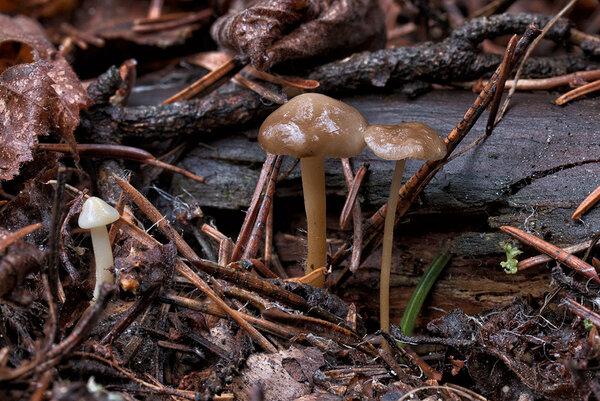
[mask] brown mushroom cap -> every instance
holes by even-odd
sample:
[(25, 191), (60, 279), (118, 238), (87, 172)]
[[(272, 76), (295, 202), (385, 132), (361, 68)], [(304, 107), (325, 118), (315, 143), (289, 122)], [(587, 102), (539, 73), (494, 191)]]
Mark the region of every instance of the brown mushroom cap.
[(425, 124), (418, 122), (408, 122), (395, 125), (371, 125), (367, 127), (364, 133), (365, 142), (374, 153), (381, 158), (389, 160), (401, 160), (407, 158), (425, 160), (437, 160), (441, 159), (446, 155), (447, 149), (443, 138), (432, 128)]
[(344, 103), (324, 95), (311, 93), (297, 96), (276, 110), (266, 118), (259, 130), (258, 141), (261, 147), (269, 153), (289, 155), (298, 158), (321, 156), (347, 158), (359, 154), (365, 146), (363, 132), (367, 125), (366, 119), (354, 108)]

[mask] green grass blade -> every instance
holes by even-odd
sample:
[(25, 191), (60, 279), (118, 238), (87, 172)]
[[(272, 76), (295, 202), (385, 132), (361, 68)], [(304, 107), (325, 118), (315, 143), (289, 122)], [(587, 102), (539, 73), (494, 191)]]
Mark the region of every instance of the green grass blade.
[(433, 285), (451, 258), (451, 254), (446, 246), (436, 257), (425, 272), (413, 293), (408, 303), (400, 324), (402, 331), (405, 335), (412, 335), (417, 317), (425, 300)]

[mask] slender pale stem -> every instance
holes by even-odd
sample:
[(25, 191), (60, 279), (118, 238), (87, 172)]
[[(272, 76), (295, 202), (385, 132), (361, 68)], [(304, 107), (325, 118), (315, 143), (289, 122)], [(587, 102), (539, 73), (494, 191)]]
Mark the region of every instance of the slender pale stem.
[(380, 291), (380, 326), (383, 332), (389, 332), (389, 302), (390, 280), (391, 261), (393, 240), (393, 236), (396, 211), (403, 172), (404, 171), (405, 159), (396, 161), (394, 173), (390, 189), (390, 194), (388, 200), (385, 220), (381, 262)]
[(301, 159), (301, 166), (304, 200), (307, 219), (308, 243), (308, 248), (307, 261), (305, 271), (307, 274), (316, 269), (326, 266), (326, 203), (325, 190), (324, 167), (324, 157), (308, 157)]
[(115, 279), (109, 269), (113, 264), (113, 255), (106, 226), (98, 226), (90, 229), (91, 236), (94, 253), (96, 268), (96, 281), (94, 290), (93, 299), (96, 300), (100, 290), (101, 285), (105, 282), (111, 282)]

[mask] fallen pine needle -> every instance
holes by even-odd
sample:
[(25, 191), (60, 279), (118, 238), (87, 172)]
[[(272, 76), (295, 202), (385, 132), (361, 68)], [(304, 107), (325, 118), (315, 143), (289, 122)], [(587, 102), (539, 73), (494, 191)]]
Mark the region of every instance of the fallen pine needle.
[(594, 267), (573, 255), (533, 235), (511, 226), (500, 226), (501, 230), (525, 244), (531, 246), (573, 269), (584, 275), (597, 283), (600, 283), (600, 279)]
[(600, 186), (594, 190), (591, 194), (587, 196), (577, 208), (573, 214), (571, 218), (572, 220), (576, 220), (593, 206), (600, 200)]

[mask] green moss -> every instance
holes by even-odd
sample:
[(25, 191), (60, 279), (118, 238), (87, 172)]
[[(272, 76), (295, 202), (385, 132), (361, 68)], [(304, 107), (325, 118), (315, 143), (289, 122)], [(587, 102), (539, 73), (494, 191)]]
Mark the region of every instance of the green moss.
[(517, 265), (518, 261), (515, 257), (523, 252), (516, 247), (509, 241), (503, 241), (499, 243), (501, 248), (505, 251), (506, 255), (506, 261), (500, 262), (501, 267), (503, 267), (506, 274), (516, 274), (518, 270), (517, 269)]

